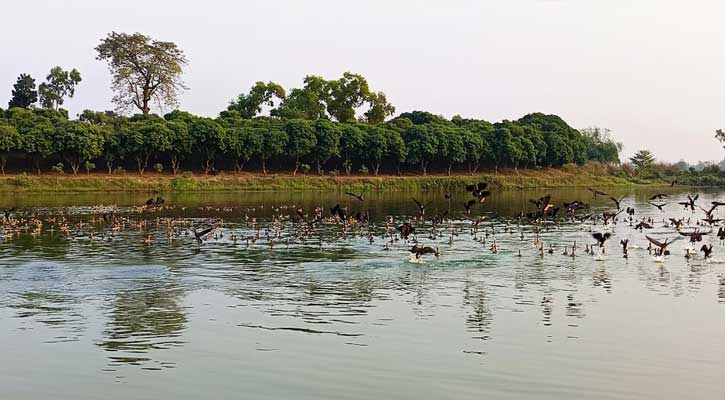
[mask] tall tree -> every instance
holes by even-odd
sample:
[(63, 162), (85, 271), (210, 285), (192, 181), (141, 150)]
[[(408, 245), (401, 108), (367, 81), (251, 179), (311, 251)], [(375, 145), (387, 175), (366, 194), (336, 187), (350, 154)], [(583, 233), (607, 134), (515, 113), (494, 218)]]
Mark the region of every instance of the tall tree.
[(367, 80), (362, 75), (345, 72), (340, 79), (327, 82), (329, 96), (327, 100), (327, 109), (328, 113), (340, 122), (347, 122), (355, 119), (355, 109), (361, 106), (369, 99), (370, 93)]
[(304, 88), (293, 88), (278, 108), (272, 110), (270, 115), (284, 119), (292, 119), (297, 118), (313, 120), (327, 117), (325, 110), (326, 109), (325, 102), (328, 97), (328, 86), (326, 80), (318, 76), (311, 75), (304, 78)]
[(284, 88), (280, 85), (273, 82), (266, 83), (259, 81), (251, 88), (248, 94), (242, 93), (230, 103), (227, 110), (235, 110), (239, 112), (241, 118), (248, 119), (252, 118), (262, 111), (262, 105), (267, 105), (271, 107), (275, 106), (275, 98), (282, 100), (286, 97)]
[(36, 89), (35, 79), (33, 79), (29, 74), (21, 74), (17, 80), (13, 87), (11, 100), (9, 102), (9, 108), (27, 108), (36, 103), (38, 99), (38, 93)]
[(307, 156), (314, 151), (316, 151), (315, 147), (318, 143), (315, 133), (315, 129), (309, 121), (299, 119), (295, 119), (287, 122), (284, 127), (286, 133), (288, 138), (287, 145), (287, 155), (291, 156), (294, 160), (294, 166), (293, 176), (297, 173), (301, 164), (301, 159)]
[(384, 122), (387, 117), (394, 115), (396, 108), (388, 102), (386, 95), (382, 92), (373, 92), (368, 95), (367, 101), (370, 107), (364, 114), (365, 121), (371, 124), (376, 124)]
[(643, 149), (637, 152), (630, 160), (635, 167), (638, 173), (646, 172), (653, 166), (655, 162), (655, 157), (649, 150)]
[(39, 85), (40, 105), (46, 108), (58, 109), (64, 102), (65, 97), (73, 98), (77, 84), (81, 82), (81, 75), (75, 68), (70, 71), (65, 71), (60, 66), (55, 66), (46, 77), (46, 82)]
[(111, 32), (96, 48), (98, 60), (107, 61), (112, 77), (112, 89), (116, 92), (113, 101), (121, 112), (136, 108), (144, 115), (149, 114), (152, 101), (160, 107), (168, 106), (173, 107), (178, 104), (177, 98), (180, 91), (187, 88), (181, 80), (183, 68), (188, 63), (183, 51), (179, 49), (175, 43), (155, 40), (139, 33), (130, 34)]

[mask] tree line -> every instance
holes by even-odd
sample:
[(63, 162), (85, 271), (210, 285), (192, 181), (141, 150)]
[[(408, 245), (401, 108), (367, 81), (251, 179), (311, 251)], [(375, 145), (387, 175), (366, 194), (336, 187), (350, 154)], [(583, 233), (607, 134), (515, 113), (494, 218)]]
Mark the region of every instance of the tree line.
[(589, 160), (618, 163), (620, 147), (597, 129), (578, 132), (556, 115), (530, 114), (518, 120), (494, 123), (455, 116), (450, 120), (425, 112), (404, 113), (389, 121), (373, 124), (356, 121), (343, 123), (324, 118), (315, 119), (263, 117), (243, 118), (237, 110), (225, 110), (216, 118), (201, 117), (177, 110), (161, 116), (140, 114), (129, 117), (109, 112), (85, 111), (72, 121), (64, 110), (16, 107), (8, 110), (0, 110), (0, 170), (4, 172), (10, 159), (15, 170), (31, 167), (37, 171), (61, 163), (76, 174), (81, 168), (93, 171), (100, 162), (109, 173), (131, 167), (142, 174), (151, 166), (177, 173), (182, 169), (201, 170), (209, 174), (221, 169), (245, 170), (251, 166), (264, 172), (275, 171), (307, 172), (312, 168), (321, 175), (324, 170), (378, 174), (381, 170), (392, 173), (415, 170), (425, 174), (431, 170), (476, 172), (480, 167), (557, 167), (569, 163), (583, 164)]
[[(155, 40), (143, 35), (111, 32), (96, 48), (97, 59), (108, 63), (117, 111), (85, 111), (72, 120), (61, 107), (66, 97), (72, 97), (82, 77), (78, 71), (54, 67), (36, 91), (34, 79), (26, 74), (21, 75), (14, 86), (8, 110), (0, 110), (0, 169), (4, 173), (9, 161), (15, 170), (31, 167), (39, 172), (49, 166), (60, 173), (67, 166), (75, 174), (82, 168), (90, 172), (101, 162), (110, 173), (132, 167), (142, 174), (152, 166), (156, 171), (169, 170), (175, 174), (184, 169), (200, 169), (209, 174), (221, 169), (243, 170), (252, 167), (266, 173), (270, 170), (308, 173), (312, 168), (321, 175), (325, 170), (377, 174), (381, 171), (398, 173), (414, 169), (426, 174), (430, 170), (475, 172), (482, 167), (555, 167), (570, 163), (584, 164), (588, 159), (618, 164), (621, 145), (611, 139), (608, 132), (597, 129), (577, 131), (557, 116), (534, 113), (515, 121), (490, 122), (456, 116), (450, 119), (421, 111), (407, 112), (394, 117), (395, 109), (383, 92), (371, 90), (365, 77), (349, 72), (337, 79), (328, 80), (316, 75), (305, 76), (302, 87), (287, 91), (275, 82), (258, 82), (237, 97), (214, 119), (176, 110), (161, 116), (151, 112), (153, 107), (178, 109), (178, 92), (187, 89), (180, 77), (189, 60), (174, 43)], [(133, 110), (139, 113), (131, 117), (122, 114)]]

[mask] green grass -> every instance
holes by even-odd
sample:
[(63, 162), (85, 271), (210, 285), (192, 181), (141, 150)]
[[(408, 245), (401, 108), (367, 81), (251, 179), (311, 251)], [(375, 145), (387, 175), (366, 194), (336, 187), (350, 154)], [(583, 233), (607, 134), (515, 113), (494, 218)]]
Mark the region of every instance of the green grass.
[(409, 176), (328, 176), (279, 174), (275, 175), (247, 174), (237, 175), (231, 174), (212, 176), (185, 174), (181, 175), (157, 174), (136, 175), (131, 173), (110, 175), (100, 174), (59, 175), (53, 174), (34, 175), (28, 174), (9, 175), (0, 177), (0, 191), (9, 192), (180, 192), (263, 191), (293, 190), (356, 191), (366, 187), (378, 192), (391, 191), (445, 190), (480, 181), (485, 181), (500, 189), (585, 187), (590, 186), (603, 187), (647, 184), (651, 185), (664, 184), (664, 181), (634, 181), (619, 177), (594, 173), (581, 169), (567, 171), (560, 169), (531, 170), (488, 172), (476, 174)]

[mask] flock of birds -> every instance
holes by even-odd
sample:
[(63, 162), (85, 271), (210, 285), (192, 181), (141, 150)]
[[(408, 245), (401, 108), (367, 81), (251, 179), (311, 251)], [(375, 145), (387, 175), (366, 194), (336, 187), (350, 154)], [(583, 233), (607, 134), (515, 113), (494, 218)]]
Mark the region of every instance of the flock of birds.
[[(468, 234), (492, 253), (501, 251), (496, 234), (519, 234), (521, 245), (514, 255), (523, 256), (522, 250), (527, 252), (527, 236), (533, 236), (533, 248), (542, 257), (563, 250), (562, 256), (576, 257), (582, 251), (598, 260), (605, 259), (609, 242), (615, 237), (615, 226), (627, 225), (636, 234), (643, 234), (649, 245), (645, 249), (656, 261), (663, 262), (671, 253), (670, 246), (678, 240), (687, 239), (684, 257), (701, 257), (712, 262), (713, 244), (700, 243), (712, 233), (725, 244), (725, 228), (715, 212), (725, 202), (713, 201), (705, 208), (698, 203), (699, 194), (691, 194), (683, 201), (668, 203), (669, 195), (657, 192), (646, 203), (664, 215), (661, 219), (650, 216), (639, 218), (639, 210), (623, 204), (626, 197), (614, 197), (600, 190), (589, 188), (594, 200), (601, 199), (612, 204), (606, 211), (593, 212), (589, 203), (580, 200), (555, 204), (550, 194), (529, 201), (529, 210), (522, 209), (517, 215), (504, 217), (482, 212), (491, 193), (486, 181), (465, 186), (465, 192), (443, 194), (442, 203), (448, 206), (430, 210), (434, 201), (422, 202), (413, 197), (416, 213), (405, 216), (390, 216), (373, 220), (366, 208), (366, 188), (359, 193), (345, 192), (350, 203), (339, 202), (330, 207), (319, 206), (308, 210), (292, 205), (272, 206), (271, 218), (257, 218), (264, 205), (244, 208), (242, 229), (232, 227), (222, 218), (187, 218), (179, 216), (164, 216), (163, 211), (169, 210), (186, 211), (184, 207), (169, 206), (162, 197), (149, 198), (143, 205), (124, 210), (114, 207), (97, 206), (93, 208), (89, 219), (73, 218), (62, 211), (46, 212), (39, 210), (4, 210), (0, 235), (4, 241), (25, 233), (38, 237), (44, 232), (51, 234), (60, 233), (77, 239), (81, 234), (91, 240), (117, 241), (124, 231), (143, 231), (143, 245), (152, 246), (157, 242), (151, 226), (155, 223), (157, 231), (165, 229), (168, 240), (193, 240), (199, 247), (210, 241), (219, 241), (226, 237), (230, 243), (248, 246), (261, 245), (270, 247), (306, 244), (331, 244), (352, 238), (365, 238), (371, 245), (382, 238), (382, 250), (406, 248), (411, 262), (420, 262), (426, 257), (441, 257), (441, 244), (447, 241), (450, 247), (459, 236)], [(567, 224), (578, 226), (591, 238), (563, 245), (554, 241), (545, 246), (543, 233), (560, 228)], [(666, 216), (667, 207), (674, 203), (693, 215), (686, 217)], [(631, 244), (628, 237), (619, 241), (623, 257), (627, 258), (631, 249), (640, 247)], [(670, 237), (657, 238), (647, 232), (656, 226), (666, 228)], [(232, 212), (234, 207), (222, 207), (214, 210)], [(694, 215), (700, 211), (705, 214), (701, 219)], [(466, 198), (458, 199), (463, 193)]]

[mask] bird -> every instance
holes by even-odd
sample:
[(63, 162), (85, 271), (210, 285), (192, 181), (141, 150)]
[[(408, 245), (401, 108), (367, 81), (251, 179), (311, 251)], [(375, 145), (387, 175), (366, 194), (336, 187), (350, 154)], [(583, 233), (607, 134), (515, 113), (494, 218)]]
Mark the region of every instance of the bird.
[(591, 188), (587, 188), (587, 190), (593, 193), (595, 198), (600, 195), (605, 196), (609, 196), (608, 193), (594, 189)]
[(413, 199), (413, 200), (416, 204), (419, 210), (419, 213), (421, 216), (425, 214), (425, 208), (432, 202), (430, 202), (423, 204), (418, 201), (414, 198)]
[(472, 199), (467, 202), (463, 203), (464, 209), (466, 214), (470, 214), (471, 212), (471, 207), (476, 204), (476, 200), (474, 199)]
[(214, 227), (210, 227), (204, 229), (200, 231), (198, 231), (194, 228), (192, 231), (198, 244), (202, 244), (204, 240), (205, 235), (206, 236), (214, 230)]
[(487, 191), (488, 183), (484, 182), (479, 182), (479, 183), (465, 186), (466, 190), (479, 200), (480, 203), (484, 203), (486, 199), (491, 193)]
[(592, 236), (597, 242), (600, 248), (603, 248), (606, 241), (612, 236), (612, 232), (606, 232), (604, 233), (598, 232), (593, 234), (592, 235)]
[(433, 248), (429, 246), (422, 247), (416, 244), (409, 251), (415, 255), (416, 259), (420, 259), (423, 255), (428, 254), (433, 254), (436, 256), (434, 257), (439, 257), (440, 253), (438, 248)]
[(647, 221), (641, 220), (634, 228), (635, 230), (650, 229), (651, 229), (654, 227), (646, 222)]
[(345, 194), (350, 196), (362, 202), (365, 200), (364, 195), (367, 190), (367, 185), (359, 195), (351, 192), (345, 192)]
[(699, 198), (699, 194), (696, 194), (693, 198), (691, 195), (687, 195), (688, 201), (679, 202), (678, 204), (683, 205), (687, 210), (689, 207), (694, 214), (695, 210), (695, 201)]
[(669, 250), (667, 250), (667, 247), (679, 239), (682, 239), (678, 237), (672, 240), (667, 239), (663, 242), (657, 240), (645, 234), (645, 238), (652, 244), (658, 247), (659, 249), (659, 254), (664, 256), (665, 255), (669, 255)]
[(656, 204), (658, 203), (649, 202), (647, 203), (659, 209), (659, 211), (664, 212), (663, 207), (667, 205), (669, 203)]
[(700, 251), (704, 253), (704, 256), (706, 259), (711, 257), (713, 251), (713, 247), (711, 243), (708, 247), (708, 245), (703, 244), (701, 248), (700, 247)]
[(678, 185), (678, 180), (673, 180), (670, 185), (670, 187), (674, 187), (677, 183)]
[(346, 220), (346, 216), (339, 204), (334, 205), (330, 210), (331, 215), (337, 217), (341, 220), (344, 221)]
[(683, 231), (677, 232), (681, 235), (690, 238), (690, 242), (694, 243), (696, 242), (700, 242), (703, 240), (703, 236), (708, 234), (711, 232), (702, 232), (698, 229), (693, 230), (695, 231), (689, 232), (681, 232)]
[(625, 200), (623, 199), (627, 197), (626, 196), (622, 196), (622, 197), (618, 199), (614, 197), (610, 196), (609, 199), (613, 201), (616, 205), (618, 210), (620, 210), (621, 209), (620, 204), (622, 200)]
[(655, 194), (649, 198), (650, 201), (660, 199), (658, 200), (662, 200), (664, 197), (668, 197), (668, 195), (660, 193), (656, 194)]
[(415, 232), (415, 227), (414, 227), (409, 223), (407, 222), (395, 228), (401, 233), (401, 237), (406, 240), (408, 239), (409, 235)]

